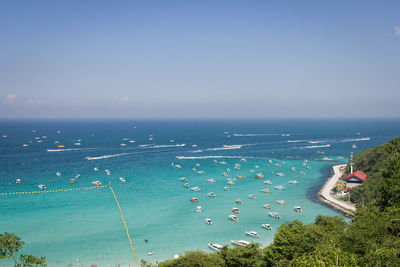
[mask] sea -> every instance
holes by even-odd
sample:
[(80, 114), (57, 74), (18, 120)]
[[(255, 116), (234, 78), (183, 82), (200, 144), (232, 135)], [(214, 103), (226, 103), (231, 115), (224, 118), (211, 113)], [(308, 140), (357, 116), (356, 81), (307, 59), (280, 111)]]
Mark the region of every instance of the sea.
[[(317, 200), (317, 193), (328, 178), (333, 174), (332, 166), (347, 163), (351, 155), (386, 142), (400, 134), (400, 119), (62, 119), (1, 119), (0, 124), (0, 233), (8, 232), (17, 234), (25, 243), (21, 253), (45, 257), (48, 266), (135, 266), (135, 259), (118, 206), (110, 187), (114, 191), (130, 234), (137, 259), (154, 263), (180, 255), (189, 250), (211, 251), (208, 247), (209, 242), (231, 246), (231, 240), (246, 240), (266, 246), (272, 242), (276, 231), (281, 223), (296, 220), (311, 224), (317, 215), (345, 216)], [(236, 223), (229, 218), (233, 207), (239, 208)], [(247, 231), (257, 231), (261, 238), (246, 236)], [(268, 212), (280, 213), (281, 219), (271, 218)], [(272, 230), (263, 229), (260, 224), (271, 224)], [(0, 266), (9, 266), (10, 262), (0, 259)], [(302, 213), (295, 212), (293, 206), (302, 206)], [(255, 179), (257, 173), (264, 174), (264, 179)], [(206, 218), (211, 218), (212, 225), (205, 224)], [(92, 186), (93, 181), (99, 181), (101, 186)], [(284, 200), (286, 205), (277, 204), (277, 200)], [(198, 203), (192, 202), (190, 198), (198, 198)], [(262, 189), (269, 189), (271, 193), (263, 193)], [(266, 209), (263, 204), (270, 204), (271, 209)], [(40, 190), (38, 185), (44, 185), (46, 189)], [(295, 179), (299, 184), (288, 183)], [(212, 191), (216, 197), (207, 196)], [(266, 180), (272, 181), (272, 185), (266, 184)], [(197, 212), (197, 206), (201, 206), (201, 212)], [(274, 188), (281, 185), (285, 190)], [(235, 203), (239, 198), (243, 204)], [(251, 193), (256, 199), (249, 199)], [(201, 191), (193, 191), (196, 186)], [(181, 181), (184, 176), (188, 181)]]

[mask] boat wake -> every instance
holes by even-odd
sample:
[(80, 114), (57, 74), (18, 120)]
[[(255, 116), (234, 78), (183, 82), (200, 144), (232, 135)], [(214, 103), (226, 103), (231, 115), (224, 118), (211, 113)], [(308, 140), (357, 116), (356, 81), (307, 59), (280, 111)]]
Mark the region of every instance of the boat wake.
[(308, 140), (287, 140), (287, 142), (292, 143), (302, 142), (306, 142)]
[(365, 141), (369, 141), (370, 139), (370, 137), (365, 137), (367, 138), (362, 138), (350, 139), (346, 139), (338, 141), (339, 142), (350, 142)]
[(215, 151), (224, 150), (239, 149), (243, 147), (245, 145), (223, 145), (225, 146), (214, 148), (208, 148), (205, 150), (210, 151)]
[(193, 157), (191, 156), (187, 157), (181, 156), (177, 156), (178, 159), (184, 159), (188, 160), (195, 159), (213, 159), (230, 158), (248, 158), (250, 157), (236, 156), (215, 156), (211, 155), (209, 156), (203, 156)]
[(253, 133), (246, 134), (242, 134), (234, 133), (233, 136), (240, 137), (244, 137), (248, 136), (246, 137), (257, 136), (271, 136), (282, 135), (280, 134), (271, 134), (273, 133), (269, 134), (265, 133), (257, 134), (251, 134)]
[(137, 154), (135, 153), (122, 153), (118, 154), (106, 155), (94, 157), (87, 157), (84, 159), (89, 160), (95, 160), (104, 159), (116, 157), (127, 155), (133, 154)]
[(299, 147), (303, 149), (307, 149), (322, 148), (326, 148), (332, 146), (329, 144), (325, 144), (327, 145), (314, 145), (301, 147)]
[(327, 142), (328, 141), (320, 140), (318, 141), (308, 141), (309, 144), (314, 144)]
[[(72, 151), (87, 150), (89, 150), (89, 148), (85, 149), (81, 148), (72, 148), (70, 149), (48, 149), (45, 151), (50, 152), (57, 152)], [(91, 149), (93, 149), (92, 147)]]

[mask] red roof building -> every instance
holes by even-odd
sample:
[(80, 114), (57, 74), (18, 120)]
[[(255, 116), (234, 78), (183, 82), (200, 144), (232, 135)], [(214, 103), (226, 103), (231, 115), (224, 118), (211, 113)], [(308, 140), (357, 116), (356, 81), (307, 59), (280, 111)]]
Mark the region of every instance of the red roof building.
[(361, 184), (365, 181), (367, 180), (368, 175), (358, 170), (348, 175), (345, 179), (346, 179), (347, 187), (353, 187)]

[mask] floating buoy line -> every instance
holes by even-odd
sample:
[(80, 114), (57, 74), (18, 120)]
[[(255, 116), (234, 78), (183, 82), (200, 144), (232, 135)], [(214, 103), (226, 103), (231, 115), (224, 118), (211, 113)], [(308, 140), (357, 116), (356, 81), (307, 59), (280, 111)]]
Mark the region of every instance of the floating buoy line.
[(55, 193), (62, 192), (78, 191), (83, 190), (91, 190), (109, 187), (106, 185), (102, 185), (100, 186), (83, 187), (77, 188), (60, 189), (48, 190), (31, 191), (15, 192), (0, 193), (1, 196), (22, 195), (37, 194)]

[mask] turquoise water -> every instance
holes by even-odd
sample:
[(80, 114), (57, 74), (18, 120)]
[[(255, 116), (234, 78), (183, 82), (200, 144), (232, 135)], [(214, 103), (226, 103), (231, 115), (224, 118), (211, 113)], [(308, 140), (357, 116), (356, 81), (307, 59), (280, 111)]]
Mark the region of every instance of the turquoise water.
[[(0, 134), (8, 136), (0, 138), (0, 192), (38, 191), (38, 184), (45, 184), (48, 190), (88, 187), (95, 179), (106, 185), (111, 182), (117, 195), (133, 240), (138, 258), (154, 262), (169, 258), (191, 249), (208, 250), (207, 245), (210, 241), (221, 244), (230, 244), (230, 240), (241, 239), (258, 242), (265, 246), (273, 241), (274, 233), (282, 222), (298, 219), (304, 222), (312, 222), (317, 214), (343, 216), (319, 202), (315, 196), (326, 178), (332, 174), (331, 166), (346, 162), (351, 151), (356, 152), (386, 142), (400, 132), (399, 120), (246, 120), (239, 121), (210, 120), (171, 120), (167, 121), (147, 120), (123, 120), (59, 121), (51, 120), (9, 121), (0, 121)], [(65, 266), (72, 264), (107, 266), (118, 264), (133, 265), (134, 260), (120, 215), (112, 194), (108, 188), (29, 195), (0, 196), (0, 232), (14, 232), (26, 242), (23, 253), (45, 256), (50, 266)], [(283, 217), (279, 220), (271, 218), (262, 204), (268, 204)], [(190, 187), (198, 186), (202, 191), (194, 192), (184, 186), (179, 177), (187, 177)], [(238, 222), (228, 220), (232, 207), (239, 207)], [(257, 231), (262, 237), (256, 240), (246, 236), (244, 231)], [(261, 223), (269, 223), (274, 228), (271, 232), (260, 227)], [(296, 213), (292, 208), (296, 205), (303, 207), (303, 214)], [(266, 179), (254, 179), (256, 172), (264, 173)], [(325, 162), (314, 160), (327, 156), (334, 161)], [(68, 182), (79, 172), (80, 176), (73, 185)], [(227, 178), (234, 179), (236, 184), (232, 186), (227, 184)], [(275, 190), (274, 185), (284, 185), (286, 190)], [(287, 201), (285, 207), (275, 202), (280, 199)], [(197, 197), (200, 203), (191, 203), (190, 197)], [(207, 192), (215, 192), (216, 198), (207, 197)], [(212, 218), (213, 224), (207, 225), (204, 218)], [(195, 213), (198, 205), (202, 206), (203, 213)], [(260, 191), (265, 188), (271, 189), (270, 195)], [(271, 180), (273, 185), (264, 185), (263, 180)], [(192, 168), (204, 171), (204, 175), (194, 172)], [(242, 205), (235, 204), (234, 199), (242, 199)], [(228, 167), (231, 171), (228, 177), (223, 176)], [(17, 177), (22, 180), (21, 185), (14, 184)], [(295, 179), (300, 184), (294, 185), (287, 182)], [(252, 200), (247, 197), (252, 192), (257, 198)], [(242, 164), (240, 170), (234, 169), (236, 163)], [(175, 168), (171, 163), (182, 165), (181, 169)], [(119, 177), (125, 177), (126, 183), (119, 182)], [(214, 178), (217, 183), (208, 183), (209, 178)], [(245, 179), (237, 179), (236, 175), (244, 175)], [(105, 169), (109, 169), (112, 175), (106, 175)], [(278, 172), (285, 173), (284, 177), (277, 176)], [(241, 162), (240, 158), (246, 158), (248, 162)], [(93, 167), (98, 167), (100, 171), (94, 172)], [(224, 191), (224, 186), (229, 186), (229, 191)], [(358, 148), (353, 149), (351, 144), (356, 144)], [(152, 256), (146, 255), (150, 251), (154, 252)], [(154, 140), (148, 140), (151, 133)], [(304, 160), (309, 161), (303, 167)]]

